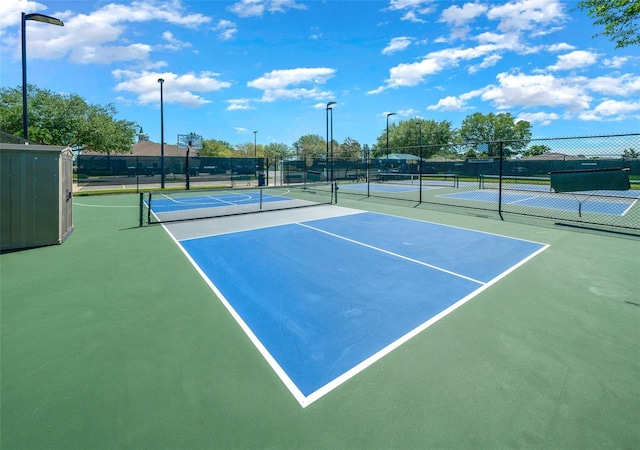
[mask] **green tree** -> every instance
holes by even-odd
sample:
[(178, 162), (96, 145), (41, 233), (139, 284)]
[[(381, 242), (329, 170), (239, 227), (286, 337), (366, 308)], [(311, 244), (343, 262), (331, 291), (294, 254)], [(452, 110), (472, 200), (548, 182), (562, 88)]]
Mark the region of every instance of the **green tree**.
[(347, 137), (344, 141), (339, 147), (339, 154), (335, 154), (335, 147), (334, 150), (334, 160), (356, 161), (360, 160), (362, 155), (362, 148), (360, 144), (357, 140)]
[[(299, 160), (310, 158), (317, 159), (324, 159), (326, 156), (327, 147), (326, 142), (320, 135), (312, 134), (308, 134), (300, 137), (297, 141), (293, 143), (293, 147)], [(335, 154), (337, 145), (334, 141), (334, 154)]]
[[(389, 152), (392, 153), (396, 152), (407, 153), (418, 155), (420, 151), (420, 133), (422, 136), (422, 143), (423, 157), (428, 157), (441, 151), (451, 143), (455, 135), (455, 131), (452, 127), (452, 123), (447, 121), (437, 122), (433, 120), (427, 120), (419, 118), (415, 118), (390, 124), (389, 129)], [(387, 128), (378, 136), (373, 148), (373, 157), (381, 157), (386, 155), (387, 149)]]
[(625, 149), (623, 153), (622, 158), (627, 159), (636, 159), (640, 158), (640, 152), (639, 152), (632, 148), (628, 148), (630, 149)]
[(289, 157), (291, 153), (290, 148), (286, 144), (280, 143), (268, 143), (264, 148), (264, 157), (267, 158), (268, 162), (272, 163), (275, 161), (281, 161)]
[(199, 152), (201, 156), (228, 157), (232, 155), (234, 151), (233, 147), (229, 142), (213, 139), (209, 139), (207, 140), (203, 140), (203, 148)]
[(486, 115), (478, 112), (466, 117), (463, 121), (459, 133), (459, 138), (462, 143), (467, 143), (471, 144), (484, 143), (488, 144), (487, 157), (494, 157), (499, 156), (500, 141), (502, 141), (504, 156), (508, 156), (513, 153), (517, 153), (528, 146), (531, 136), (531, 124), (527, 121), (520, 121), (516, 122), (515, 118), (509, 113), (502, 113), (496, 114), (490, 113)]
[(637, 0), (580, 0), (577, 5), (580, 10), (585, 11), (589, 17), (593, 19), (593, 25), (604, 26), (604, 31), (601, 33), (597, 33), (594, 37), (605, 35), (612, 41), (616, 43), (616, 48), (621, 48), (640, 43), (640, 2)]
[(105, 106), (93, 105), (89, 105), (84, 122), (81, 121), (79, 139), (82, 143), (81, 147), (97, 152), (110, 154), (113, 153), (126, 153), (130, 152), (133, 144), (137, 128), (135, 123), (123, 120), (114, 120), (114, 116), (118, 114), (114, 105), (109, 104)]
[(537, 144), (531, 146), (526, 150), (523, 152), (523, 156), (536, 156), (541, 155), (545, 153), (547, 153), (552, 149), (546, 145), (541, 144)]
[[(133, 122), (115, 119), (118, 113), (114, 105), (110, 104), (104, 105), (88, 104), (84, 99), (76, 94), (56, 94), (47, 90), (40, 89), (32, 85), (27, 85), (28, 107), (28, 136), (30, 140), (44, 144), (69, 146), (78, 149), (85, 149), (105, 153), (130, 153), (138, 126)], [(4, 131), (18, 136), (22, 136), (22, 87), (15, 88), (0, 88), (0, 128)]]
[(464, 158), (467, 159), (476, 159), (477, 157), (477, 155), (474, 149), (470, 149), (464, 154)]
[(235, 144), (234, 149), (232, 156), (239, 158), (253, 158), (256, 154), (258, 158), (264, 155), (264, 151), (261, 144), (257, 144), (257, 145), (253, 142), (243, 142), (245, 143)]

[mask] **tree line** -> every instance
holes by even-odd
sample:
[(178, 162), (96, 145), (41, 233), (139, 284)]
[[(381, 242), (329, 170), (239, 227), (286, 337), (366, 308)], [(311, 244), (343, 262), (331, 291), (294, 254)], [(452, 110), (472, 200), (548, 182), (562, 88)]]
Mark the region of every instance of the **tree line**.
[[(515, 155), (534, 156), (548, 152), (551, 148), (541, 144), (529, 145), (532, 135), (529, 121), (518, 120), (509, 113), (487, 114), (477, 112), (466, 117), (457, 129), (448, 121), (437, 121), (421, 118), (395, 121), (381, 131), (373, 145), (362, 144), (349, 136), (341, 142), (335, 141), (328, 143), (320, 134), (308, 134), (302, 136), (290, 146), (284, 143), (257, 144), (253, 141), (235, 144), (215, 139), (205, 139), (199, 155), (223, 157), (256, 157), (274, 161), (294, 157), (299, 160), (314, 159), (357, 161), (366, 157), (383, 158), (390, 153), (401, 153), (430, 158), (438, 156), (449, 158), (472, 158), (495, 157), (501, 153), (507, 157)], [(116, 120), (117, 110), (111, 103), (106, 106), (91, 104), (76, 94), (60, 94), (28, 85), (29, 115), (28, 137), (32, 141), (44, 144), (68, 146), (77, 150), (88, 150), (110, 154), (130, 153), (140, 128), (134, 121)], [(22, 96), (21, 87), (13, 88), (0, 88), (0, 130), (18, 136), (22, 135)], [(626, 149), (623, 158), (637, 158), (638, 150)]]
[[(500, 140), (514, 141), (509, 145), (509, 152), (518, 152), (524, 148), (531, 136), (530, 125), (527, 121), (516, 121), (509, 113), (487, 114), (475, 113), (464, 120), (460, 129), (454, 129), (451, 123), (446, 121), (439, 122), (418, 118), (393, 123), (382, 131), (371, 148), (348, 136), (342, 142), (334, 141), (328, 145), (325, 139), (316, 133), (302, 136), (290, 146), (283, 143), (258, 144), (247, 142), (233, 145), (223, 140), (205, 139), (200, 154), (204, 156), (237, 157), (264, 157), (271, 160), (287, 158), (295, 155), (299, 159), (312, 159), (357, 160), (365, 156), (384, 157), (391, 149), (417, 155), (421, 150), (426, 158), (437, 154), (449, 155), (459, 150), (450, 144), (465, 142), (492, 142)], [(29, 120), (28, 139), (42, 144), (68, 146), (74, 149), (116, 154), (131, 152), (139, 127), (135, 122), (116, 119), (117, 111), (113, 104), (101, 105), (91, 104), (77, 94), (58, 94), (29, 84), (28, 88)], [(0, 88), (0, 130), (18, 136), (22, 134), (22, 106), (21, 87), (11, 88)], [(488, 156), (493, 156), (496, 149), (490, 146), (486, 152)]]
[[(101, 105), (89, 103), (77, 94), (58, 94), (29, 84), (27, 88), (28, 114), (28, 140), (42, 144), (51, 145), (68, 146), (75, 149), (90, 149), (97, 152), (108, 153), (121, 153), (130, 152), (137, 129), (135, 122), (116, 119), (117, 111), (113, 104)], [(0, 131), (22, 137), (23, 129), (22, 87), (12, 88), (0, 88)]]

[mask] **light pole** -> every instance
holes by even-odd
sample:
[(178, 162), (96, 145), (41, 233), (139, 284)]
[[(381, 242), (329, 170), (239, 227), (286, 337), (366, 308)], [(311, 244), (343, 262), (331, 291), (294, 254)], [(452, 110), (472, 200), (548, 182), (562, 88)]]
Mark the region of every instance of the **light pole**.
[(258, 171), (257, 154), (257, 132), (259, 131), (253, 131), (254, 137), (254, 175), (258, 176), (257, 175)]
[(161, 142), (160, 146), (161, 152), (161, 188), (164, 189), (165, 187), (165, 172), (164, 149), (164, 128), (163, 105), (163, 88), (164, 78), (157, 79), (160, 84), (160, 106), (161, 138)]
[(390, 113), (389, 112), (386, 116), (386, 155), (387, 163), (388, 165), (389, 151), (389, 117), (397, 114), (394, 112)]
[(23, 137), (26, 141), (28, 138), (28, 126), (27, 103), (27, 87), (26, 64), (26, 21), (30, 20), (47, 23), (59, 26), (64, 26), (63, 22), (56, 18), (37, 13), (29, 14), (25, 14), (23, 11), (21, 18), (21, 32), (22, 54), (22, 92), (23, 114)]
[(422, 136), (421, 129), (422, 121), (418, 119), (417, 118), (416, 122), (419, 127), (419, 203), (423, 202), (422, 201), (422, 175), (423, 170), (422, 143)]
[[(331, 106), (337, 103), (335, 101), (327, 102), (326, 109), (326, 156), (325, 160), (328, 165), (330, 160), (329, 157), (329, 110), (333, 111), (332, 110)], [(327, 171), (327, 175), (329, 178), (329, 171)], [(333, 167), (332, 164), (331, 162), (331, 167)], [(332, 117), (332, 112), (331, 114), (331, 119)], [(332, 129), (332, 125), (331, 123), (331, 127)]]

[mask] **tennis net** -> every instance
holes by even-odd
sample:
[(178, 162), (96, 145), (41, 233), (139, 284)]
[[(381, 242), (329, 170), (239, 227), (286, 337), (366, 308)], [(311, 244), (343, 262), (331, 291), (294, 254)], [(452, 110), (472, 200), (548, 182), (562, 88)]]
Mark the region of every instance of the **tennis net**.
[(479, 189), (499, 189), (502, 183), (502, 189), (507, 190), (532, 191), (539, 192), (550, 192), (551, 188), (550, 177), (532, 177), (522, 176), (504, 175), (501, 177), (498, 175), (489, 175), (481, 174), (479, 177)]
[(382, 183), (411, 185), (418, 186), (421, 184), (425, 186), (438, 186), (459, 187), (459, 179), (457, 174), (421, 174), (389, 173), (381, 173), (376, 174), (372, 177), (372, 181), (376, 183)]
[(152, 192), (141, 195), (140, 206), (141, 225), (218, 217), (306, 207), (333, 203), (334, 193), (333, 185), (321, 183), (302, 186), (238, 188), (202, 190)]

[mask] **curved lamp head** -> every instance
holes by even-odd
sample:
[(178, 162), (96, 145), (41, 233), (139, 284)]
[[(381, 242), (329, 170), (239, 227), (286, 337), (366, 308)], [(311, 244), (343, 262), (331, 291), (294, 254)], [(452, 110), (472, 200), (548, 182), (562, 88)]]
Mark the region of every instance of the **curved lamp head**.
[(47, 23), (54, 25), (60, 26), (64, 26), (63, 22), (56, 18), (49, 16), (37, 13), (31, 14), (24, 14), (24, 20), (30, 20)]

